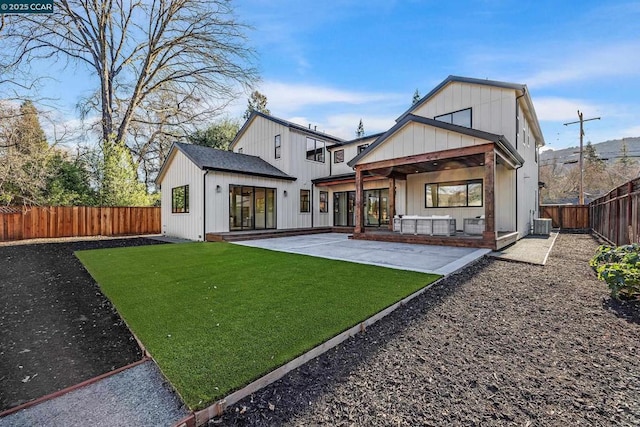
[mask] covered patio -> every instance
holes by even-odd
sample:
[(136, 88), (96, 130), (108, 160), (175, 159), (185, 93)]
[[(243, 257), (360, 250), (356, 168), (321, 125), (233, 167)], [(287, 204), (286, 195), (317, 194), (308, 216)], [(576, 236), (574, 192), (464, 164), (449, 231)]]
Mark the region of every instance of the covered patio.
[[(497, 139), (491, 142), (445, 150), (424, 153), (365, 163), (355, 164), (355, 214), (354, 239), (446, 245), (498, 249), (517, 241), (518, 234), (515, 230), (516, 195), (513, 186), (516, 169), (522, 165), (522, 159), (508, 143)], [(453, 228), (451, 232), (433, 234), (433, 230), (421, 233), (417, 228), (406, 232), (394, 231), (394, 221), (390, 221), (388, 229), (371, 229), (365, 226), (364, 209), (364, 181), (372, 176), (388, 179), (389, 197), (389, 211), (392, 218), (398, 218), (398, 213), (410, 218), (433, 220), (434, 224), (450, 217)], [(461, 203), (453, 202), (445, 207), (439, 206), (431, 198), (448, 197), (429, 182), (449, 181), (446, 188), (459, 187), (465, 189), (466, 197)], [(463, 223), (473, 223), (476, 227), (472, 234)], [(399, 187), (406, 194), (396, 194)], [(402, 185), (397, 185), (399, 181), (404, 181)]]

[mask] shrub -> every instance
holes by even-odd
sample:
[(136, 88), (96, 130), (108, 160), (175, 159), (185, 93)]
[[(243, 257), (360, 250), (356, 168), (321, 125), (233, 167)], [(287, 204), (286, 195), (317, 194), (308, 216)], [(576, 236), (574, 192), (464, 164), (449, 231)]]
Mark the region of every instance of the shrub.
[(604, 280), (610, 288), (612, 297), (623, 299), (631, 299), (640, 295), (640, 244), (632, 244), (616, 247), (604, 246), (600, 246), (597, 251), (595, 256), (590, 260), (590, 266), (596, 271), (598, 278)]

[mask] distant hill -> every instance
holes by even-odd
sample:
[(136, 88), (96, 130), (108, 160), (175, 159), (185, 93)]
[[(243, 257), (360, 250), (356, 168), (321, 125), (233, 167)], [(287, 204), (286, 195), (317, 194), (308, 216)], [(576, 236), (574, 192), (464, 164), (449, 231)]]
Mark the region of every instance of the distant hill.
[[(623, 139), (611, 140), (592, 144), (600, 158), (610, 163), (614, 162), (620, 158), (623, 142), (627, 144), (627, 154), (630, 158), (634, 158), (640, 161), (640, 137), (632, 137)], [(573, 164), (578, 163), (579, 157), (579, 146), (556, 150), (549, 150), (545, 151), (540, 154), (541, 166), (551, 164), (555, 158), (558, 163), (569, 164)]]

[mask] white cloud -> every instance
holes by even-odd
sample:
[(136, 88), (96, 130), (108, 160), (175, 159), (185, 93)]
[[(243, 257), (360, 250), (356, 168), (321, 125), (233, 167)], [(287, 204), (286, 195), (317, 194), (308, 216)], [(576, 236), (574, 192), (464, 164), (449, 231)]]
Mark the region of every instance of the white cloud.
[(337, 104), (358, 105), (364, 105), (376, 102), (396, 102), (401, 99), (406, 95), (391, 93), (350, 91), (327, 86), (299, 83), (294, 84), (274, 81), (270, 81), (262, 84), (259, 90), (268, 97), (268, 108), (275, 114), (294, 114), (302, 108), (310, 106), (333, 105)]
[(537, 116), (540, 121), (552, 121), (561, 122), (578, 120), (577, 111), (582, 111), (587, 117), (601, 110), (601, 107), (595, 105), (585, 100), (559, 97), (535, 97), (533, 100)]
[(306, 127), (311, 123), (313, 128), (317, 126), (316, 130), (348, 140), (356, 138), (356, 130), (361, 118), (365, 129), (365, 135), (369, 135), (385, 131), (392, 127), (395, 123), (395, 116), (374, 116), (366, 115), (362, 116), (355, 114), (347, 113), (345, 114), (335, 114), (320, 118), (320, 122), (311, 120), (303, 116), (297, 116), (287, 117), (286, 120), (297, 124)]
[[(539, 71), (523, 79), (529, 86), (538, 88), (543, 87), (556, 86), (560, 84), (586, 81), (600, 78), (630, 76), (640, 74), (640, 61), (638, 61), (638, 53), (640, 49), (640, 43), (634, 42), (596, 46), (592, 45), (586, 46), (575, 46), (571, 48), (564, 48), (556, 52), (548, 51), (536, 56), (544, 58), (544, 62), (536, 67)], [(572, 54), (567, 55), (567, 49), (571, 49)]]

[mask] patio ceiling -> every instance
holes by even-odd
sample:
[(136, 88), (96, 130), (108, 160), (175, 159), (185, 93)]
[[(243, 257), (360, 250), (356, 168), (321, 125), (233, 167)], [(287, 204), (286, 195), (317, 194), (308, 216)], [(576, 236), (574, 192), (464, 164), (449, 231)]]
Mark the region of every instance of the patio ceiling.
[(368, 172), (374, 175), (389, 177), (394, 177), (397, 179), (406, 179), (406, 175), (420, 173), (432, 172), (448, 170), (484, 166), (484, 154), (474, 154), (476, 155), (454, 157), (450, 158), (418, 162), (411, 164), (400, 165), (370, 170)]

